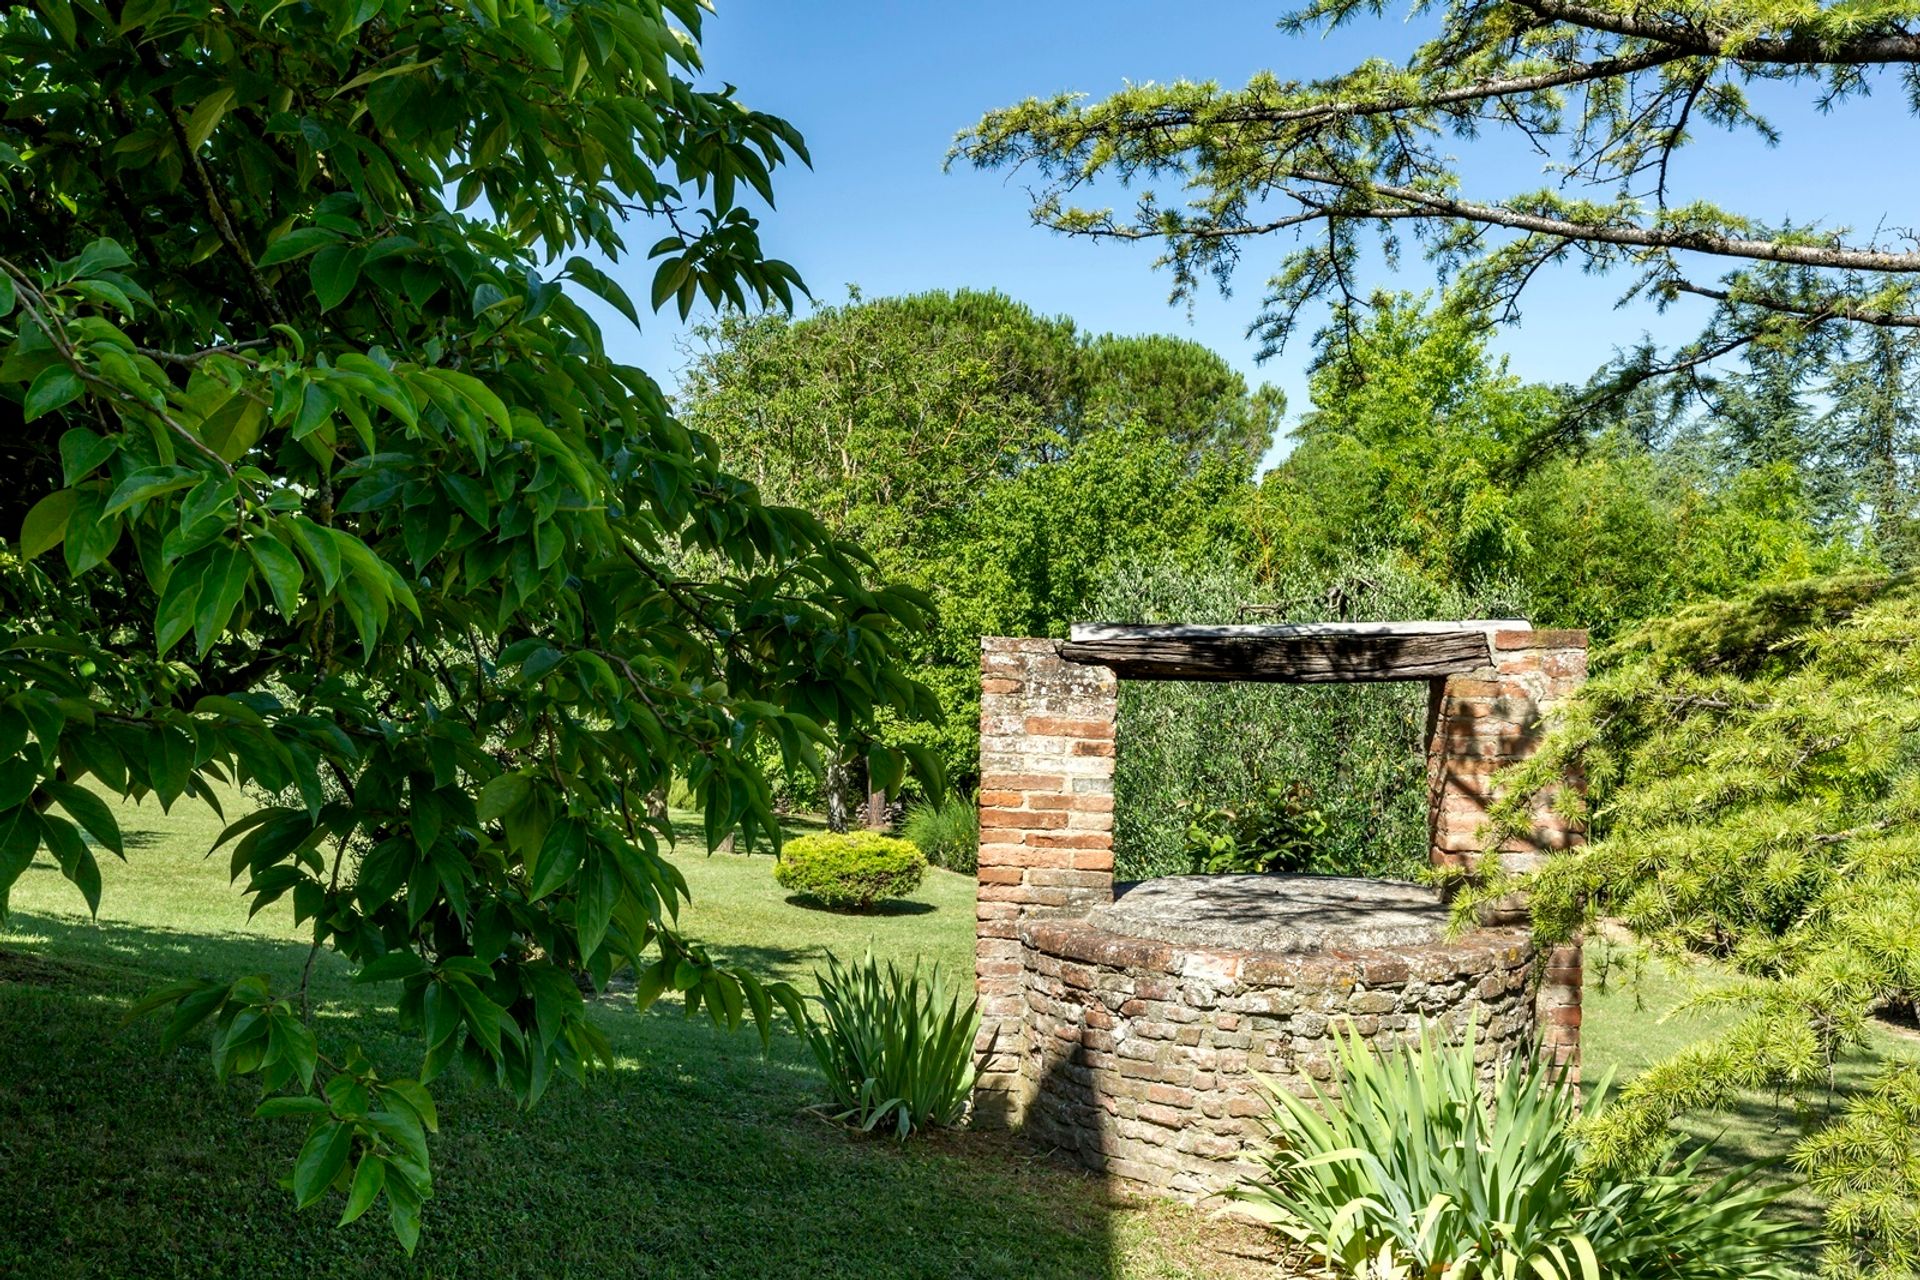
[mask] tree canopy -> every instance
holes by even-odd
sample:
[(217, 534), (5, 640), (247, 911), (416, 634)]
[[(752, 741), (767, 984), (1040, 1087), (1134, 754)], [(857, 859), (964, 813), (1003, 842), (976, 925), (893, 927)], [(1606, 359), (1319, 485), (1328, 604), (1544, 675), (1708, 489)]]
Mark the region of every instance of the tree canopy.
[(1285, 399), (1271, 386), (1252, 390), (1218, 353), (1172, 336), (1083, 335), (1070, 320), (1043, 317), (1001, 293), (958, 290), (824, 306), (802, 320), (730, 313), (708, 328), (706, 345), (679, 388), (684, 414), (771, 497), (806, 507), (839, 533), (868, 546), (886, 573), (924, 589), (936, 605), (934, 626), (912, 643), (919, 676), (935, 689), (946, 713), (942, 724), (892, 722), (889, 740), (926, 743), (963, 780), (977, 769), (978, 640), (982, 634), (1060, 634), (1083, 613), (1104, 576), (1131, 559), (1173, 556), (1197, 566), (1240, 537), (1249, 479), (1277, 428)]
[[(402, 3), (36, 0), (0, 14), (7, 118), (0, 122), (0, 417), (9, 482), (0, 501), (0, 894), (43, 849), (96, 909), (101, 851), (127, 855), (103, 794), (216, 804), (226, 783), (271, 797), (220, 841), (255, 912), (280, 899), (369, 982), (387, 982), (424, 1055), (403, 1079), (306, 1022), (304, 993), (229, 974), (158, 993), (170, 1044), (206, 1029), (217, 1074), (258, 1073), (270, 1095), (260, 1111), (309, 1121), (291, 1184), (302, 1208), (340, 1190), (349, 1220), (385, 1196), (395, 1232), (411, 1248), (430, 1187), (431, 1079), (460, 1062), (533, 1103), (558, 1075), (579, 1076), (606, 1054), (578, 985), (633, 966), (642, 1003), (672, 990), (725, 1026), (768, 1019), (793, 993), (716, 964), (673, 924), (686, 890), (642, 801), (678, 774), (703, 797), (710, 842), (738, 825), (749, 840), (774, 834), (766, 761), (814, 767), (820, 742), (858, 742), (878, 711), (936, 717), (939, 709), (901, 667), (901, 634), (924, 619), (924, 597), (877, 583), (871, 560), (802, 510), (769, 505), (675, 418), (647, 373), (612, 360), (578, 293), (595, 293), (637, 324), (638, 309), (593, 261), (623, 258), (634, 227), (651, 240), (654, 304), (789, 302), (798, 277), (762, 251), (755, 221), (736, 201), (805, 149), (790, 125), (695, 85), (702, 8), (691, 0), (588, 0), (558, 8), (511, 0), (451, 8)], [(875, 776), (898, 777), (902, 753), (875, 747)]]
[[(1402, 64), (1379, 57), (1324, 79), (1296, 82), (1263, 72), (1238, 89), (1204, 81), (1133, 85), (1096, 102), (1065, 94), (992, 110), (957, 140), (955, 156), (980, 167), (1029, 166), (1041, 176), (1033, 211), (1039, 223), (1078, 236), (1162, 241), (1179, 296), (1210, 272), (1224, 282), (1255, 243), (1290, 232), (1298, 237), (1271, 277), (1257, 333), (1269, 352), (1287, 342), (1308, 302), (1365, 299), (1365, 248), (1375, 243), (1396, 254), (1406, 232), (1486, 308), (1510, 315), (1542, 268), (1558, 262), (1625, 275), (1627, 296), (1708, 299), (1713, 312), (1699, 339), (1672, 353), (1639, 352), (1597, 389), (1612, 394), (1655, 373), (1688, 370), (1749, 344), (1834, 326), (1920, 328), (1920, 255), (1894, 225), (1854, 232), (1701, 201), (1669, 202), (1673, 179), (1707, 130), (1776, 132), (1754, 103), (1757, 88), (1793, 85), (1824, 109), (1845, 107), (1891, 79), (1913, 107), (1920, 102), (1920, 13), (1913, 4), (1639, 3), (1635, 0), (1450, 0), (1409, 6), (1425, 40)], [(1555, 178), (1541, 189), (1503, 193), (1470, 189), (1452, 149), (1490, 132), (1509, 134), (1544, 157)], [(1384, 0), (1313, 0), (1281, 21), (1296, 36), (1386, 15)], [(1147, 188), (1130, 214), (1081, 201), (1111, 179)], [(1176, 185), (1182, 204), (1161, 196), (1152, 184)]]

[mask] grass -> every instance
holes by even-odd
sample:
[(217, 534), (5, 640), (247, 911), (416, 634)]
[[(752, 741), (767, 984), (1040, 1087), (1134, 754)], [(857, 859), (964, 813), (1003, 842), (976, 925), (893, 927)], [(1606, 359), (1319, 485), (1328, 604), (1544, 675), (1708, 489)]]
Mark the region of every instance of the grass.
[[(157, 1022), (122, 1023), (124, 1006), (155, 985), (183, 975), (263, 972), (291, 985), (307, 955), (283, 904), (250, 921), (220, 858), (203, 858), (221, 823), (187, 805), (164, 817), (151, 805), (121, 810), (131, 861), (103, 858), (106, 890), (100, 922), (88, 920), (78, 892), (44, 861), (22, 876), (0, 944), (0, 1193), (9, 1226), (0, 1236), (0, 1275), (44, 1277), (669, 1277), (1104, 1277), (1139, 1280), (1279, 1275), (1267, 1237), (1174, 1204), (1113, 1201), (1099, 1184), (985, 1132), (936, 1135), (904, 1145), (852, 1138), (807, 1111), (824, 1096), (795, 1038), (783, 1034), (765, 1056), (752, 1036), (728, 1036), (666, 1008), (640, 1015), (626, 999), (600, 999), (593, 1013), (616, 1046), (617, 1067), (587, 1090), (558, 1086), (533, 1112), (519, 1112), (489, 1085), (438, 1084), (444, 1128), (434, 1143), (437, 1189), (417, 1257), (402, 1256), (377, 1215), (336, 1230), (337, 1203), (298, 1215), (275, 1179), (287, 1171), (300, 1134), (298, 1123), (252, 1121), (253, 1085), (218, 1086), (199, 1048), (159, 1055)], [(675, 856), (695, 891), (682, 925), (721, 955), (806, 987), (826, 952), (936, 961), (948, 978), (965, 984), (971, 969), (973, 881), (935, 868), (913, 900), (864, 917), (799, 906), (773, 883), (767, 856), (704, 855), (690, 839)], [(1699, 1023), (1658, 1019), (1687, 993), (1690, 976), (1650, 968), (1636, 981), (1618, 971), (1589, 991), (1585, 1030), (1589, 1079), (1613, 1066), (1621, 1079), (1701, 1032)], [(313, 988), (322, 1041), (357, 1039), (391, 1071), (411, 1070), (418, 1045), (396, 1031), (376, 989), (353, 986), (336, 956), (320, 954)], [(1798, 1115), (1755, 1097), (1732, 1115), (1694, 1126), (1727, 1162), (1782, 1154), (1818, 1115)], [(1836, 1099), (1869, 1074), (1865, 1059), (1844, 1064)], [(1880, 1052), (1913, 1052), (1913, 1044), (1889, 1038)], [(1811, 1218), (1818, 1208), (1802, 1195), (1789, 1206)]]
[[(1635, 948), (1598, 940), (1588, 943), (1582, 1048), (1584, 1081), (1590, 1087), (1611, 1070), (1616, 1088), (1647, 1067), (1730, 1022), (1730, 1013), (1682, 1011), (1690, 996), (1716, 979), (1712, 965), (1678, 967), (1651, 959)], [(1879, 1031), (1865, 1049), (1851, 1052), (1838, 1062), (1830, 1091), (1803, 1108), (1769, 1094), (1749, 1093), (1727, 1112), (1685, 1117), (1677, 1124), (1691, 1142), (1708, 1142), (1712, 1150), (1706, 1167), (1715, 1173), (1740, 1165), (1767, 1161), (1763, 1176), (1787, 1188), (1778, 1207), (1814, 1228), (1820, 1225), (1824, 1206), (1794, 1178), (1787, 1161), (1797, 1140), (1826, 1123), (1847, 1100), (1863, 1092), (1887, 1058), (1920, 1059), (1920, 1038), (1890, 1028)]]
[[(1097, 1183), (988, 1134), (944, 1134), (903, 1145), (851, 1137), (806, 1110), (823, 1096), (796, 1038), (783, 1034), (765, 1056), (752, 1035), (729, 1036), (665, 1008), (640, 1015), (629, 1000), (601, 999), (593, 1013), (616, 1047), (617, 1067), (589, 1088), (556, 1087), (532, 1112), (520, 1112), (490, 1085), (437, 1084), (443, 1127), (433, 1146), (437, 1182), (417, 1256), (405, 1258), (377, 1214), (337, 1230), (338, 1200), (300, 1215), (278, 1184), (301, 1138), (297, 1121), (252, 1121), (255, 1087), (217, 1085), (199, 1047), (159, 1055), (157, 1021), (123, 1024), (123, 1008), (155, 984), (181, 976), (262, 972), (291, 985), (308, 954), (282, 905), (250, 921), (220, 858), (202, 858), (220, 823), (184, 805), (165, 818), (151, 805), (120, 810), (131, 861), (102, 858), (106, 884), (99, 923), (51, 864), (37, 864), (20, 879), (0, 942), (0, 1201), (7, 1206), (0, 1275), (43, 1277), (650, 1277), (1120, 1277), (1142, 1280), (1273, 1274), (1264, 1237), (1176, 1205), (1115, 1203)], [(971, 975), (972, 880), (935, 869), (912, 903), (866, 918), (796, 906), (773, 882), (767, 856), (676, 854), (696, 894), (684, 926), (721, 954), (811, 987), (811, 969), (827, 951), (932, 958), (961, 983)], [(336, 956), (322, 952), (312, 985), (322, 1043), (358, 1039), (388, 1070), (411, 1070), (418, 1045), (397, 1032), (375, 989), (353, 986)]]

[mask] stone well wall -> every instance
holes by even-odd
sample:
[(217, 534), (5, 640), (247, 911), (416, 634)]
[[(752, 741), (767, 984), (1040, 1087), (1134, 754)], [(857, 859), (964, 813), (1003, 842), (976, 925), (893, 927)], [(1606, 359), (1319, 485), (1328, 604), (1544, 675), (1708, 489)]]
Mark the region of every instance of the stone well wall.
[(1029, 1050), (1021, 1060), (1025, 1133), (1068, 1153), (1089, 1169), (1191, 1198), (1213, 1195), (1241, 1180), (1262, 1134), (1256, 1118), (1266, 1113), (1253, 1073), (1305, 1096), (1334, 1077), (1335, 1030), (1343, 1023), (1377, 1046), (1416, 1041), (1421, 1019), (1439, 1022), (1458, 1037), (1470, 1015), (1476, 1019), (1482, 1061), (1528, 1051), (1535, 1027), (1530, 979), (1534, 952), (1523, 929), (1489, 929), (1446, 943), (1341, 953), (1288, 955), (1215, 949), (1120, 936), (1075, 919), (1034, 919), (1021, 928)]

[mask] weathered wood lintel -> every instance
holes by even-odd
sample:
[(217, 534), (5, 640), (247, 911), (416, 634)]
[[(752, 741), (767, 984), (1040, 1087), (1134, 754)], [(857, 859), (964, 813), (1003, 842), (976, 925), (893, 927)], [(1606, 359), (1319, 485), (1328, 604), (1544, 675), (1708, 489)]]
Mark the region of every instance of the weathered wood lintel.
[(1358, 624), (1343, 623), (1233, 626), (1077, 624), (1058, 652), (1069, 662), (1107, 666), (1122, 678), (1303, 683), (1366, 682), (1433, 679), (1486, 666), (1492, 661), (1488, 635), (1495, 630), (1528, 628), (1524, 621), (1490, 620), (1483, 621)]

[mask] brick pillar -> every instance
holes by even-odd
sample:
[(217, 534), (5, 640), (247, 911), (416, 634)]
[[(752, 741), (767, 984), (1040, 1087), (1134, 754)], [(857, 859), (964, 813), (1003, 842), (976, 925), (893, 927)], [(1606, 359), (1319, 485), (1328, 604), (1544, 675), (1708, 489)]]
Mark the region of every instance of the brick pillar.
[[(1435, 866), (1473, 865), (1482, 854), (1486, 812), (1498, 793), (1492, 778), (1497, 770), (1530, 756), (1540, 743), (1545, 716), (1586, 680), (1588, 634), (1578, 630), (1536, 631), (1521, 628), (1490, 631), (1491, 665), (1434, 682), (1430, 701), (1428, 761), (1431, 858)], [(1543, 1051), (1578, 1077), (1582, 976), (1582, 946), (1577, 940), (1544, 954), (1535, 1011)], [(1503, 841), (1498, 851), (1503, 866), (1514, 871), (1534, 870), (1545, 856), (1583, 841), (1583, 829), (1551, 808), (1549, 795), (1534, 809), (1532, 834)], [(1501, 903), (1496, 915), (1523, 916), (1524, 902)]]
[(982, 639), (980, 828), (975, 980), (982, 1022), (976, 1048), (975, 1123), (1017, 1123), (1025, 1103), (1019, 1068), (1024, 1046), (1025, 1006), (1019, 926), (1030, 915), (1079, 914), (1112, 900), (1112, 786), (1118, 683), (1109, 668), (1064, 662), (1051, 639), (986, 637)]

